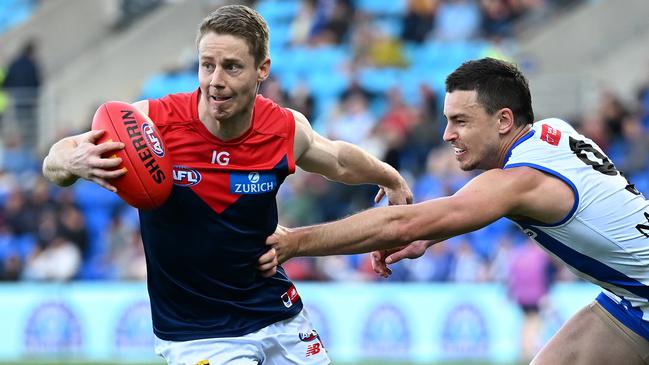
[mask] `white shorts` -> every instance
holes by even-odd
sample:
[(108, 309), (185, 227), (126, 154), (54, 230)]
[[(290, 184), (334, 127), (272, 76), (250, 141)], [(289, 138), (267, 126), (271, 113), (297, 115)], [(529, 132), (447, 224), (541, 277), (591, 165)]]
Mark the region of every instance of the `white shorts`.
[(155, 336), (155, 350), (156, 354), (163, 357), (169, 365), (260, 365), (331, 364), (326, 352), (320, 339), (307, 316), (306, 310), (304, 309), (294, 317), (270, 325), (256, 332), (239, 337), (213, 338), (179, 342), (162, 340)]

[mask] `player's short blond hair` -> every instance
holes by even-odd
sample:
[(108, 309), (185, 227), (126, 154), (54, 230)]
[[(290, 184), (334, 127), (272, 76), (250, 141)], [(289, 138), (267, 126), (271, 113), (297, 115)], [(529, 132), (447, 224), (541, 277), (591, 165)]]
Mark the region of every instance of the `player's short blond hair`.
[(227, 5), (219, 8), (207, 16), (200, 24), (196, 41), (197, 45), (205, 34), (209, 32), (213, 32), (217, 34), (225, 34), (235, 36), (244, 39), (248, 45), (250, 53), (254, 57), (256, 66), (260, 65), (262, 61), (269, 57), (269, 32), (267, 24), (261, 15), (255, 10), (249, 7), (242, 5)]

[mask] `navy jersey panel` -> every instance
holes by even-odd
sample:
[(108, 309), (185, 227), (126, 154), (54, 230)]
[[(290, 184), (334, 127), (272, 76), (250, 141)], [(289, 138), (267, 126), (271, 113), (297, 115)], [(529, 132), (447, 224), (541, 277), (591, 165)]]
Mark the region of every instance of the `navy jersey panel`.
[(140, 211), (141, 231), (145, 249), (154, 332), (162, 340), (181, 341), (207, 338), (241, 336), (296, 315), (303, 308), (299, 296), (281, 268), (273, 278), (261, 278), (256, 267), (258, 258), (267, 251), (266, 237), (274, 232), (278, 221), (276, 195), (286, 176), (294, 171), (293, 148), (294, 121), (291, 113), (266, 99), (258, 97), (253, 114), (253, 123), (249, 131), (235, 141), (222, 142), (209, 133), (197, 117), (196, 104), (200, 95), (197, 91), (190, 94), (179, 94), (155, 101), (150, 101), (150, 115), (158, 127), (174, 161), (174, 186), (167, 202), (156, 210)]
[(158, 337), (177, 341), (209, 337), (241, 336), (298, 313), (302, 307), (300, 302), (287, 309), (281, 298), (291, 285), (282, 271), (270, 279), (261, 278), (256, 267), (257, 259), (268, 249), (264, 244), (266, 237), (274, 231), (277, 220), (277, 211), (273, 192), (264, 207), (253, 194), (243, 196), (219, 215), (190, 189), (174, 186), (171, 198), (160, 208), (154, 211), (140, 211), (140, 217), (150, 279), (148, 283), (151, 298), (154, 329)]

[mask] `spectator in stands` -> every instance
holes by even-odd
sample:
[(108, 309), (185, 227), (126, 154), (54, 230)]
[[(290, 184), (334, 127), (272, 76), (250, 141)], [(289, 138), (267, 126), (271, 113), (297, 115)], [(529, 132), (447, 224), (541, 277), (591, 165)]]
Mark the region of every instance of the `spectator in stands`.
[(305, 0), (300, 3), (300, 7), (290, 26), (290, 33), (291, 45), (296, 46), (301, 46), (306, 45), (309, 43), (312, 30), (316, 20), (316, 6), (317, 0)]
[(316, 45), (337, 45), (342, 44), (347, 37), (350, 29), (350, 15), (355, 14), (354, 3), (350, 0), (320, 0), (317, 2), (316, 17), (316, 22), (312, 28), (310, 40), (311, 44)]
[(19, 279), (22, 271), (23, 262), (17, 249), (15, 246), (15, 237), (13, 233), (5, 223), (2, 214), (0, 214), (0, 281), (15, 281)]
[(649, 135), (646, 128), (642, 123), (639, 115), (635, 114), (630, 114), (622, 120), (622, 153), (624, 157), (618, 169), (628, 175), (634, 175), (649, 170)]
[(39, 247), (28, 260), (22, 273), (22, 277), (27, 280), (45, 280), (66, 281), (74, 278), (81, 266), (81, 252), (76, 244), (66, 239), (61, 235), (60, 226), (55, 211), (47, 211), (42, 215), (38, 225)]
[(41, 75), (40, 66), (36, 54), (36, 50), (37, 46), (35, 40), (28, 40), (16, 58), (11, 61), (7, 69), (7, 73), (3, 86), (9, 93), (13, 100), (16, 119), (20, 126), (24, 128), (34, 128), (36, 121), (37, 102), (41, 83)]
[(487, 268), (482, 258), (476, 253), (467, 237), (462, 237), (449, 240), (449, 244), (454, 248), (456, 259), (451, 269), (450, 276), (451, 280), (457, 282), (483, 282), (487, 280)]
[(537, 245), (526, 239), (522, 245), (515, 247), (511, 256), (511, 261), (507, 284), (510, 295), (522, 310), (524, 314), (523, 325), (521, 329), (521, 360), (528, 363), (540, 348), (541, 343), (538, 334), (540, 333), (541, 319), (539, 315), (541, 304), (549, 289), (548, 275), (550, 263), (548, 255)]
[(28, 261), (24, 269), (22, 277), (27, 280), (69, 281), (74, 278), (80, 267), (81, 263), (81, 255), (75, 244), (56, 234), (53, 240), (47, 243), (45, 247), (35, 253)]
[(640, 110), (640, 114), (642, 122), (646, 128), (649, 128), (649, 63), (646, 70), (646, 75), (642, 84), (638, 88), (637, 95), (637, 99)]
[(388, 98), (388, 106), (386, 111), (378, 123), (377, 130), (380, 139), (385, 143), (387, 150), (384, 156), (383, 160), (390, 164), (398, 170), (402, 169), (400, 165), (403, 150), (408, 147), (408, 141), (412, 130), (418, 122), (416, 111), (403, 100), (401, 88), (395, 87), (388, 91), (387, 100)]
[(608, 146), (612, 143), (611, 136), (603, 119), (598, 113), (591, 113), (577, 123), (576, 128), (578, 131), (591, 139), (605, 151), (608, 151)]
[(484, 36), (488, 38), (496, 37), (499, 38), (512, 36), (513, 30), (513, 15), (509, 3), (501, 0), (481, 0), (480, 4), (482, 12), (481, 29)]
[(32, 176), (37, 170), (37, 163), (34, 157), (32, 147), (26, 144), (18, 131), (11, 131), (3, 134), (4, 139), (1, 166), (6, 172), (13, 174), (22, 179)]
[(258, 93), (274, 101), (281, 106), (288, 107), (289, 103), (287, 94), (282, 88), (281, 80), (274, 77), (269, 77), (265, 82), (261, 84)]
[(362, 97), (369, 103), (371, 103), (379, 97), (383, 96), (369, 90), (361, 85), (357, 74), (358, 70), (353, 66), (350, 72), (350, 79), (349, 86), (342, 92), (340, 96), (340, 100), (346, 100), (350, 99), (353, 95), (358, 95)]
[(437, 40), (450, 42), (459, 41), (466, 41), (476, 37), (479, 33), (481, 19), (481, 15), (479, 7), (474, 1), (466, 0), (443, 0), (437, 11), (434, 35)]
[(415, 281), (429, 281), (442, 282), (449, 281), (452, 269), (455, 267), (455, 255), (448, 244), (437, 244), (429, 248), (420, 259), (414, 260), (402, 261), (409, 273), (408, 280)]
[(373, 67), (404, 67), (408, 64), (403, 53), (403, 48), (401, 43), (401, 39), (393, 37), (375, 25), (373, 15), (362, 13), (356, 16), (355, 23), (351, 38), (351, 44), (353, 51), (353, 57), (354, 67), (359, 66), (364, 67), (368, 66)]
[(514, 242), (512, 235), (504, 235), (496, 245), (495, 250), (488, 264), (488, 276), (490, 281), (502, 283), (507, 282), (511, 267)]
[(409, 0), (407, 12), (403, 19), (403, 29), (401, 35), (401, 39), (406, 42), (411, 42), (419, 44), (424, 42), (429, 36), (434, 26), (436, 8), (439, 4), (439, 0)]
[(0, 66), (0, 127), (2, 122), (3, 116), (9, 104), (8, 97), (3, 85), (5, 77), (6, 77), (6, 73), (4, 68)]
[(311, 118), (315, 118), (315, 101), (310, 88), (308, 84), (302, 81), (303, 82), (298, 82), (298, 84), (289, 91), (289, 107), (290, 107), (296, 110), (300, 110), (309, 120), (314, 120)]
[(15, 187), (9, 194), (5, 204), (2, 214), (4, 218), (4, 222), (12, 235), (18, 236), (35, 231), (36, 214), (29, 206), (29, 201), (20, 187)]
[(146, 279), (146, 268), (145, 255), (141, 238), (137, 230), (127, 229), (123, 238), (125, 240), (117, 246), (122, 248), (118, 250), (112, 250), (113, 253), (112, 262), (114, 266), (116, 278), (123, 280), (135, 280), (142, 281)]
[(609, 136), (612, 140), (616, 140), (622, 138), (622, 126), (624, 118), (628, 115), (629, 112), (620, 99), (618, 95), (610, 91), (605, 90), (600, 96), (599, 107), (599, 114), (602, 118)]
[(84, 217), (78, 207), (71, 205), (66, 205), (61, 207), (59, 214), (59, 224), (60, 236), (64, 239), (75, 245), (78, 249), (82, 257), (87, 257), (88, 249), (88, 234)]
[(406, 147), (410, 156), (409, 162), (402, 167), (417, 176), (424, 172), (429, 151), (437, 146), (441, 144), (441, 137), (444, 125), (441, 121), (440, 114), (438, 110), (438, 100), (436, 92), (429, 86), (423, 83), (418, 87), (420, 100), (416, 107), (415, 113), (417, 122), (412, 126)]
[(342, 100), (328, 122), (327, 128), (327, 136), (332, 139), (342, 140), (362, 146), (367, 144), (370, 135), (377, 122), (376, 118), (372, 114), (368, 107), (368, 101), (362, 96), (358, 94), (352, 94), (349, 98)]

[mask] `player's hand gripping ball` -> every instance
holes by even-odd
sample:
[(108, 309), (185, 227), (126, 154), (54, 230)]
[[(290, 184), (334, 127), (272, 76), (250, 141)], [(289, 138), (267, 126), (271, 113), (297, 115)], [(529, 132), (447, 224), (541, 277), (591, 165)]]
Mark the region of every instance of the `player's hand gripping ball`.
[(172, 174), (172, 161), (166, 149), (160, 134), (152, 121), (134, 106), (121, 102), (107, 102), (100, 106), (93, 117), (92, 130), (106, 130), (97, 143), (98, 144), (109, 141), (121, 141), (126, 147), (113, 155), (122, 159), (122, 165), (117, 168), (126, 168), (127, 172), (123, 175), (110, 181), (117, 189), (117, 194), (130, 205), (140, 209), (150, 209), (155, 208), (163, 204), (169, 196), (173, 185)]

